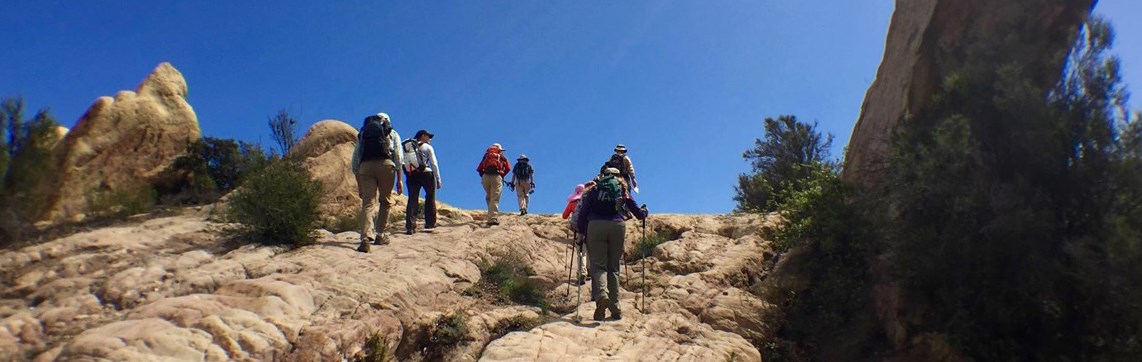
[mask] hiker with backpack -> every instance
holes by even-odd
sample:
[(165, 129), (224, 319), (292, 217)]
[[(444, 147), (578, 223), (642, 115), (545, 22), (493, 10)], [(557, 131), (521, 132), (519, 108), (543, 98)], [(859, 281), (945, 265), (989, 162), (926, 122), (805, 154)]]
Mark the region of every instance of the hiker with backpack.
[(526, 215), (529, 203), (530, 194), (534, 192), (535, 183), (534, 182), (534, 170), (530, 164), (527, 156), (521, 154), (517, 160), (512, 172), (512, 180), (508, 182), (509, 187), (513, 189), (516, 193), (521, 216)]
[(638, 192), (638, 184), (635, 175), (633, 163), (627, 153), (626, 147), (622, 144), (618, 144), (614, 149), (614, 153), (609, 160), (604, 163), (599, 172), (599, 177), (603, 177), (603, 171), (607, 168), (614, 168), (619, 170), (619, 174), (636, 193)]
[(576, 221), (576, 231), (586, 231), (586, 241), (590, 265), (589, 272), (592, 280), (591, 294), (597, 306), (593, 317), (596, 321), (602, 321), (609, 309), (612, 320), (621, 320), (621, 310), (619, 306), (619, 268), (625, 240), (625, 214), (629, 213), (639, 220), (644, 220), (648, 213), (645, 204), (640, 208), (630, 194), (629, 187), (621, 176), (621, 170), (609, 166), (603, 170), (603, 175), (592, 189), (584, 194), (579, 202), (580, 214)]
[[(583, 243), (586, 235), (585, 231), (582, 232), (577, 229), (577, 221), (581, 210), (578, 206), (583, 195), (591, 190), (595, 186), (595, 181), (588, 181), (588, 182), (576, 185), (572, 194), (568, 196), (567, 201), (568, 203), (562, 214), (562, 219), (569, 219), (569, 227), (573, 232), (573, 239), (572, 249)], [(587, 279), (586, 270), (580, 270), (578, 278), (578, 284), (582, 284)], [(580, 252), (578, 261), (582, 265), (586, 263), (586, 256)]]
[(402, 143), (405, 164), (404, 169), (408, 187), (408, 202), (406, 207), (405, 228), (405, 233), (410, 236), (416, 232), (417, 220), (420, 207), (419, 202), (420, 191), (423, 187), (425, 196), (424, 207), (425, 230), (435, 229), (436, 223), (436, 190), (442, 186), (440, 172), (434, 148), (430, 143), (434, 135), (426, 130), (421, 129), (417, 132), (414, 137)]
[(400, 178), (398, 166), (403, 164), (402, 155), (398, 148), (401, 143), (401, 139), (397, 131), (393, 129), (390, 118), (385, 112), (365, 117), (364, 124), (359, 132), (351, 164), (358, 186), (359, 195), (362, 200), (360, 219), (362, 226), (360, 233), (360, 244), (356, 251), (369, 253), (371, 241), (375, 245), (385, 245), (389, 243), (385, 232), (389, 216), (389, 211), (394, 203), (392, 190), (395, 182), (397, 195), (403, 193), (403, 183)]
[(498, 225), (498, 207), (503, 185), (503, 177), (507, 175), (511, 170), (511, 166), (507, 158), (503, 155), (504, 149), (499, 143), (493, 143), (486, 151), (476, 169), (481, 178), (482, 185), (486, 194), (486, 201), (488, 210), (486, 226), (491, 226)]

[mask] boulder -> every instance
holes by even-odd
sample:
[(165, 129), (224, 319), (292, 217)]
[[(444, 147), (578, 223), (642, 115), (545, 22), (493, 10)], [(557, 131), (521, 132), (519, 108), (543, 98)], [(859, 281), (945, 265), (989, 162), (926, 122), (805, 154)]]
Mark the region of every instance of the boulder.
[(995, 38), (1001, 31), (1005, 37), (1020, 39), (1020, 46), (991, 49), (1003, 58), (1020, 64), (1043, 85), (1053, 84), (1058, 78), (1063, 61), (1062, 52), (1070, 45), (1079, 25), (1089, 14), (1096, 0), (1018, 0), (1000, 1), (978, 0), (897, 0), (886, 40), (884, 55), (875, 80), (868, 90), (850, 140), (843, 170), (845, 178), (872, 188), (879, 182), (885, 161), (890, 151), (891, 136), (898, 121), (923, 110), (946, 76), (964, 64), (964, 55), (970, 46), (978, 46), (980, 39)]
[(189, 143), (202, 138), (195, 112), (186, 101), (187, 85), (181, 73), (168, 63), (162, 63), (133, 91), (121, 91), (113, 97), (99, 97), (77, 123), (56, 146), (54, 171), (58, 176), (43, 190), (48, 199), (43, 219), (53, 221), (79, 219), (87, 212), (87, 198), (95, 192), (123, 189), (136, 191), (147, 187), (180, 156), (184, 154)]

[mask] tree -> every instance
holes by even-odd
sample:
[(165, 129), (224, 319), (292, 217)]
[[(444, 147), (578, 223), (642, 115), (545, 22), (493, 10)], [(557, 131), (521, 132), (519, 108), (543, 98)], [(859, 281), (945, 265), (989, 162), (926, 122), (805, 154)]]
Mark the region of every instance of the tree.
[(1142, 229), (1142, 171), (1137, 167), (1138, 144), (1132, 141), (1138, 125), (1126, 119), (1126, 93), (1121, 83), (1118, 60), (1107, 54), (1114, 34), (1107, 22), (1094, 18), (1086, 24), (1070, 51), (1060, 82), (1053, 90), (1038, 86), (1020, 63), (996, 59), (988, 52), (968, 53), (968, 64), (948, 77), (928, 108), (907, 121), (899, 133), (880, 199), (887, 205), (883, 235), (907, 305), (900, 319), (910, 321), (912, 333), (938, 335), (970, 359), (987, 360), (1128, 360), (1142, 352), (1137, 336), (1142, 329), (1142, 308), (1136, 301), (1142, 299), (1142, 245), (1138, 244)]
[(734, 197), (738, 211), (764, 212), (773, 211), (781, 201), (786, 187), (797, 180), (807, 177), (811, 174), (810, 168), (804, 166), (816, 163), (827, 163), (828, 149), (834, 137), (830, 134), (822, 135), (817, 129), (817, 123), (809, 124), (798, 121), (794, 115), (783, 115), (776, 119), (768, 118), (764, 119), (765, 140), (756, 139), (754, 147), (744, 152), (742, 157), (751, 162), (752, 173), (739, 175)]
[(289, 114), (285, 109), (281, 109), (276, 116), (270, 117), (268, 123), (271, 130), (274, 141), (278, 145), (282, 155), (286, 155), (298, 141), (295, 135), (296, 128), (298, 120)]
[(19, 230), (37, 219), (45, 201), (38, 189), (45, 178), (51, 166), (52, 147), (58, 140), (56, 132), (58, 124), (47, 109), (41, 109), (29, 120), (24, 120), (24, 100), (20, 98), (7, 98), (0, 102), (0, 148), (0, 210), (5, 214), (0, 216), (5, 222), (0, 227), (6, 236), (0, 237), (0, 242), (18, 236)]

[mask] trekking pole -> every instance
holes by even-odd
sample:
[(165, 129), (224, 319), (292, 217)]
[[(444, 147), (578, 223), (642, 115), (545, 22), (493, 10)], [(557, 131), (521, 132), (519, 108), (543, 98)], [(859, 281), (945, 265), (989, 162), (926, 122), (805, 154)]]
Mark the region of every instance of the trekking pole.
[[(573, 283), (572, 278), (572, 270), (574, 266), (574, 256), (575, 258), (574, 249), (575, 245), (578, 239), (577, 231), (573, 231), (573, 239), (571, 245), (570, 243), (569, 255), (568, 274), (568, 278), (569, 284)], [(567, 293), (567, 299), (570, 299), (570, 288), (568, 288)]]
[[(642, 291), (642, 302), (643, 306), (642, 311), (644, 314), (647, 312), (646, 303), (647, 296), (646, 273), (646, 248), (642, 248)], [(646, 242), (646, 217), (642, 221), (642, 236), (643, 244), (647, 243)]]
[[(581, 302), (581, 292), (582, 284), (577, 283), (576, 304), (576, 313), (575, 320), (578, 324), (581, 320), (579, 313), (579, 309)], [(578, 272), (581, 276), (583, 269), (582, 256), (582, 244), (578, 244), (578, 254), (576, 259), (578, 259), (576, 264), (578, 264)]]

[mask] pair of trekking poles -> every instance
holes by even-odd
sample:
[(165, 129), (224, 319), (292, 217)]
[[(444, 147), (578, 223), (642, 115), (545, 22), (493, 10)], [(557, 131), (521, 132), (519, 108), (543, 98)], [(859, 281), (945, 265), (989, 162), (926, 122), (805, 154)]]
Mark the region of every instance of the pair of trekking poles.
[[(587, 282), (583, 277), (583, 256), (586, 240), (580, 241), (578, 231), (573, 231), (573, 242), (569, 253), (571, 259), (568, 268), (568, 282), (577, 284), (576, 297), (576, 312), (575, 321), (580, 323), (581, 319), (578, 307), (581, 303), (581, 286)], [(642, 308), (639, 310), (645, 314), (647, 309), (646, 306), (647, 290), (646, 281), (646, 250), (640, 247), (642, 254), (641, 262), (642, 266), (641, 271), (642, 276), (641, 291)], [(642, 239), (645, 243), (646, 238), (646, 219), (641, 220)], [(571, 274), (573, 265), (578, 264), (578, 269), (574, 280)], [(626, 267), (626, 281), (630, 282), (629, 267)], [(624, 259), (625, 254), (620, 256), (620, 261)], [(636, 308), (639, 306), (636, 301)]]

